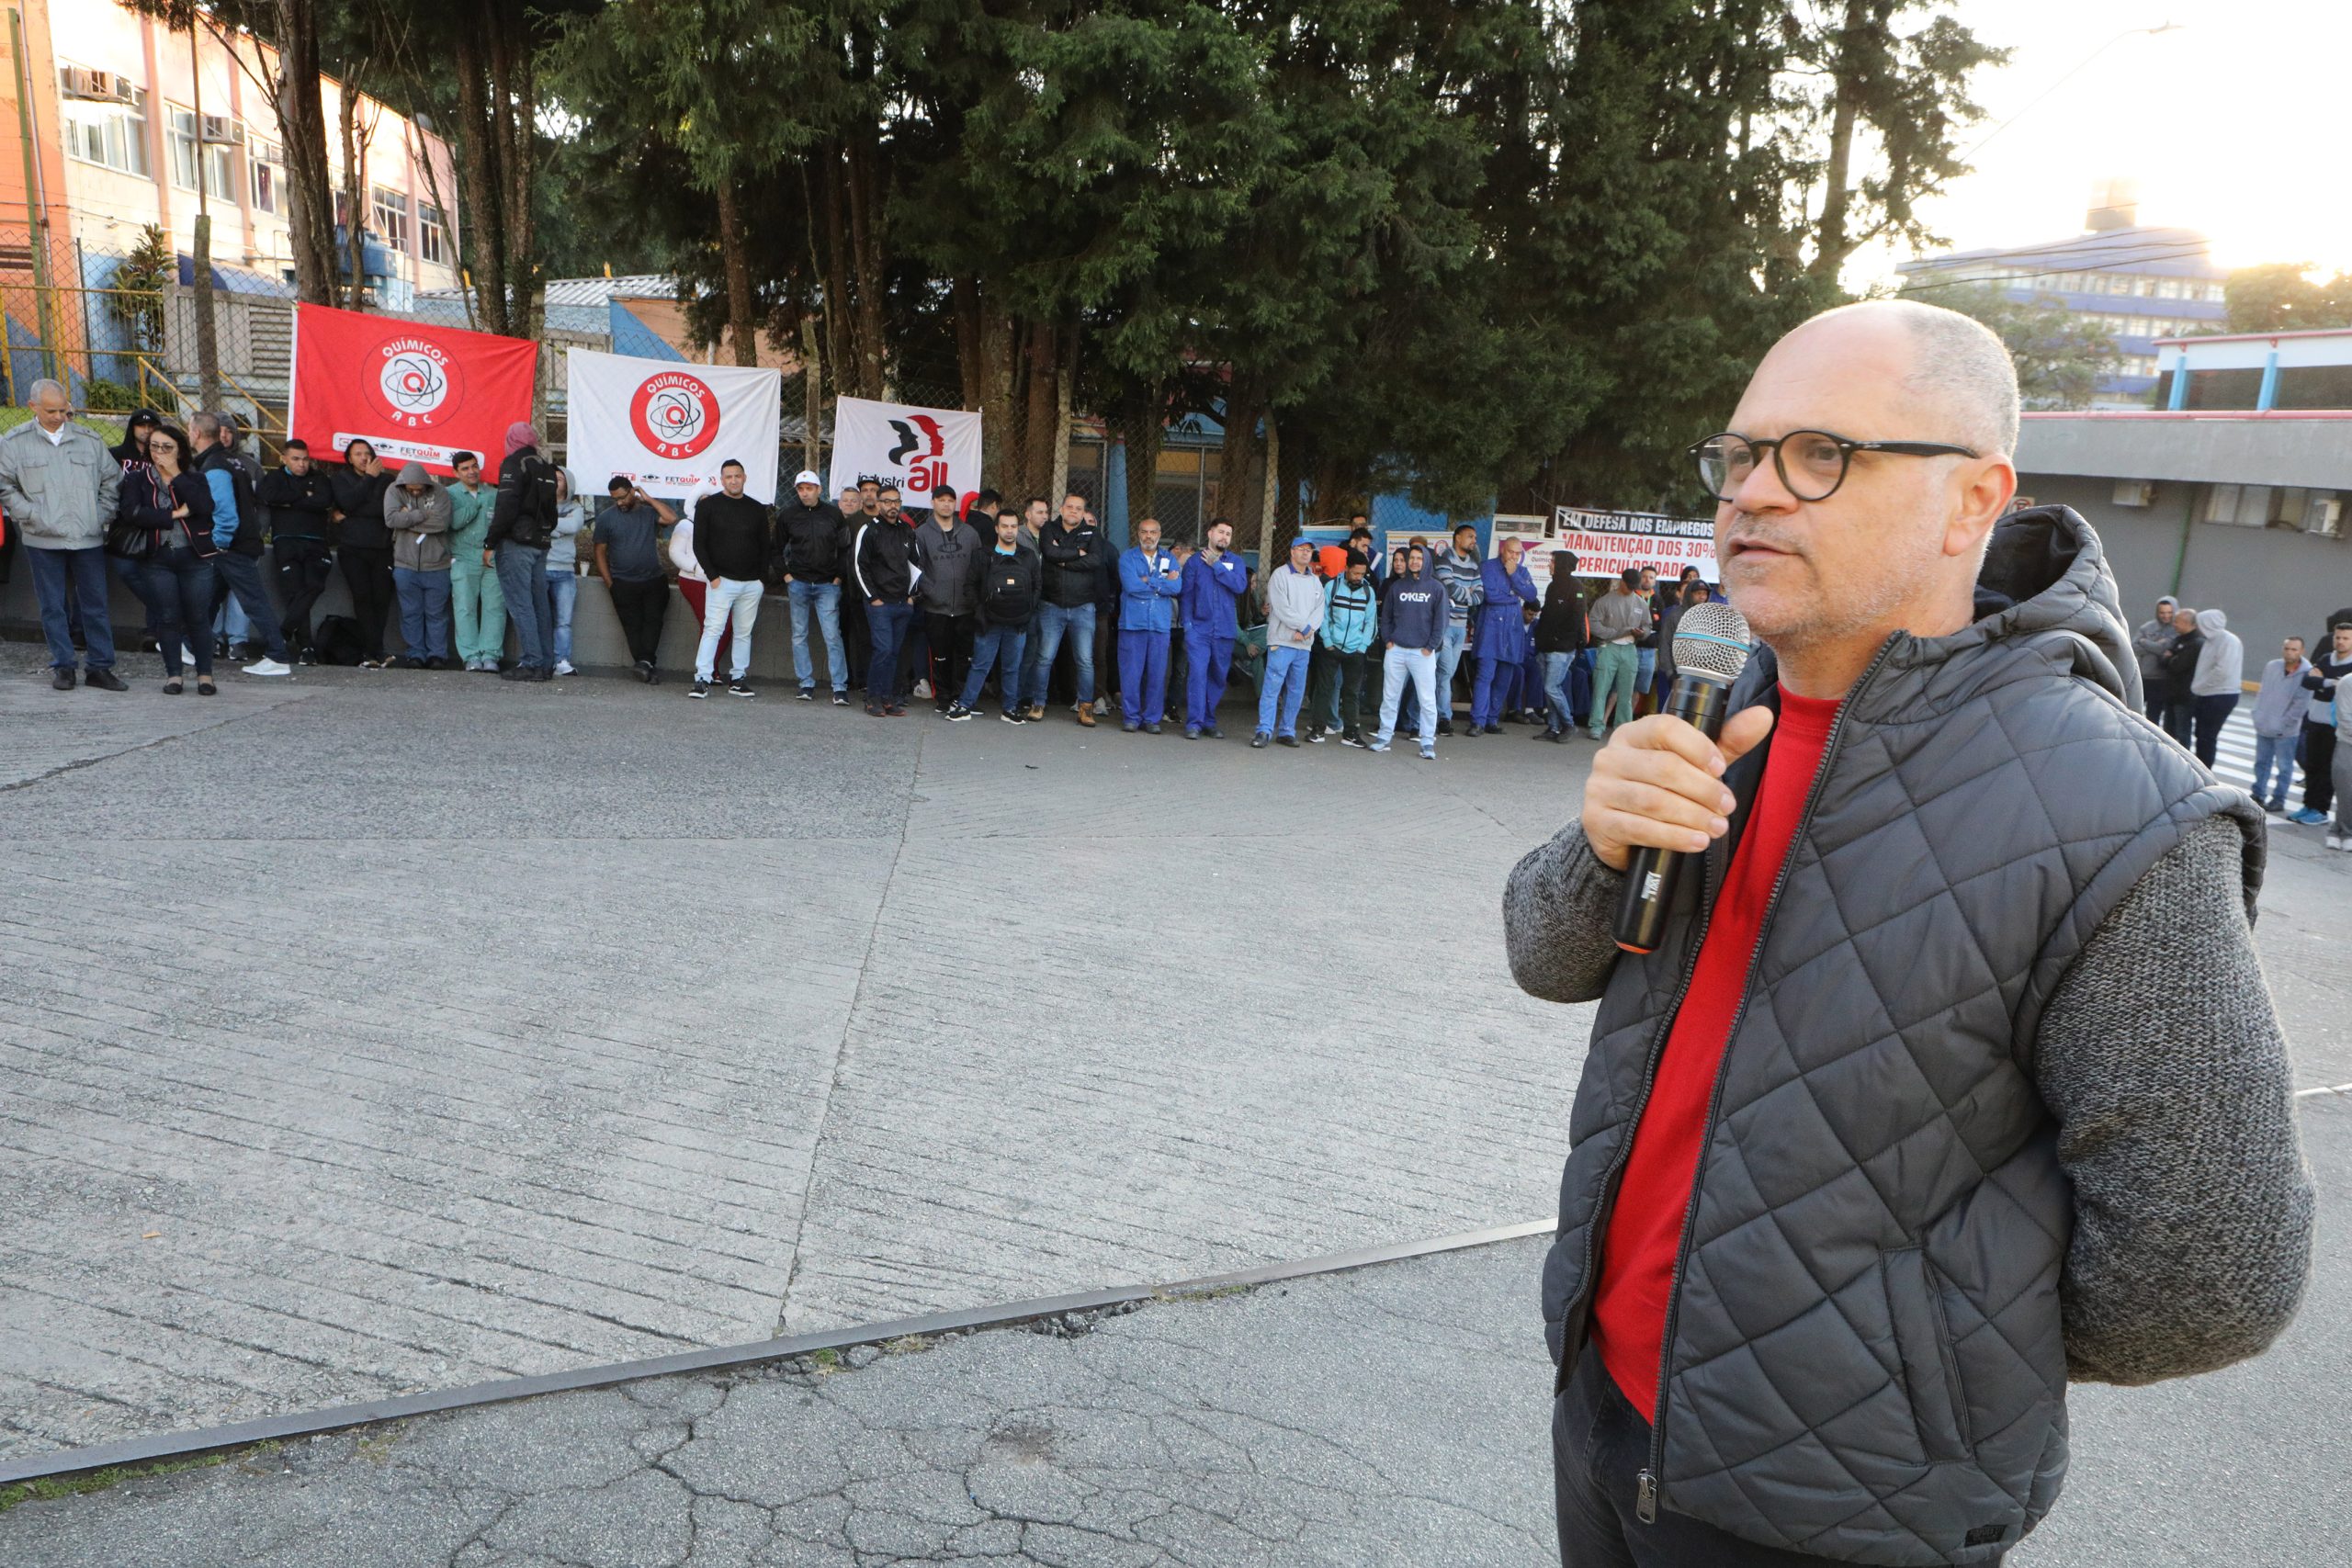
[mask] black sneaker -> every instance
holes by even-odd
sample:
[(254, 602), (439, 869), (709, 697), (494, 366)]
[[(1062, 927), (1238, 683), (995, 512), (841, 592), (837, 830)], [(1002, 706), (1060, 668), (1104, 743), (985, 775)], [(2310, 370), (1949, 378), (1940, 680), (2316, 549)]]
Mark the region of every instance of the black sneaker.
[(1307, 738), (1308, 744), (1321, 744), (1326, 742), (1328, 733), (1324, 730), (1319, 728), (1311, 732)]
[(795, 700), (804, 703), (814, 702), (814, 692), (813, 687), (803, 686), (798, 689)]
[(1341, 746), (1357, 749), (1364, 749), (1367, 743), (1359, 734), (1343, 733), (1340, 739)]
[(749, 698), (757, 694), (747, 678), (739, 678), (731, 681), (727, 688), (729, 694)]
[(959, 701), (950, 705), (942, 714), (943, 718), (949, 722), (966, 722), (972, 718), (973, 711)]
[(1224, 739), (1221, 729), (1214, 724), (1204, 728), (1200, 733), (1205, 738), (1213, 739)]
[(1250, 743), (1252, 749), (1265, 749), (1270, 743), (1271, 738), (1266, 732), (1261, 731), (1254, 734)]
[(52, 688), (59, 691), (70, 691), (74, 688), (76, 682), (75, 671), (70, 667), (62, 667), (55, 670), (52, 674)]
[(1443, 718), (1439, 721), (1436, 727), (1436, 734), (1442, 736), (1451, 736), (1453, 732), (1450, 718)]
[(1003, 712), (1000, 716), (1001, 721), (1009, 724), (1019, 725), (1027, 722), (1022, 710)]
[(643, 675), (643, 681), (650, 685), (659, 685), (662, 682), (662, 677), (657, 668), (647, 666)]
[(837, 691), (832, 694), (832, 705), (845, 708), (853, 705), (845, 691)]
[(697, 677), (694, 682), (688, 694), (691, 698), (698, 700), (706, 698), (711, 691), (712, 682)]
[(641, 682), (650, 683), (653, 668), (650, 660), (639, 660), (635, 662), (635, 673)]
[(1146, 733), (1156, 735), (1163, 733), (1163, 726), (1158, 722), (1149, 722), (1143, 727)]
[(1298, 749), (1301, 743), (1295, 736), (1283, 736), (1278, 738), (1277, 744), (1289, 749)]

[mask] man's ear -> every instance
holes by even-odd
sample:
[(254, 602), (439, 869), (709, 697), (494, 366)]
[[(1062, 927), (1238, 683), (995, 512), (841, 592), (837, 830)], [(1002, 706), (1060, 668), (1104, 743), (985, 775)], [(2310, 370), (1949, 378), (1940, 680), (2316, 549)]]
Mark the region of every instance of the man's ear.
[(1961, 487), (1960, 502), (1949, 524), (1942, 551), (1948, 556), (1963, 557), (1981, 554), (1990, 532), (2007, 510), (2017, 491), (2017, 474), (2012, 461), (2004, 456), (1970, 460), (1955, 478)]

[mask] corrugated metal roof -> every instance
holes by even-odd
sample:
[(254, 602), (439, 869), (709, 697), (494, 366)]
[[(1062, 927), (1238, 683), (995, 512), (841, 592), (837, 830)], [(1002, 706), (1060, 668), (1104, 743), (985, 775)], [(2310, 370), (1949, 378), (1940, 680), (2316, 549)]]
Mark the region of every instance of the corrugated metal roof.
[[(677, 292), (676, 279), (665, 275), (628, 275), (609, 277), (602, 276), (548, 280), (544, 297), (548, 307), (605, 307), (616, 299), (675, 299)], [(419, 299), (457, 299), (464, 290), (454, 288), (420, 292)]]

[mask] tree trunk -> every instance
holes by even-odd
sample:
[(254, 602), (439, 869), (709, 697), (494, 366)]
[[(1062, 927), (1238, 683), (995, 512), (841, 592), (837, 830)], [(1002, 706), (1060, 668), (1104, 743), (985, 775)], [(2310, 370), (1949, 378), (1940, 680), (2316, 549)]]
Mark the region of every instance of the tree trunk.
[(211, 228), (209, 209), (208, 149), (204, 141), (200, 59), (201, 20), (190, 17), (191, 113), (195, 122), (195, 170), (198, 208), (193, 232), (192, 276), (201, 409), (209, 412), (220, 409), (220, 390), (218, 337), (211, 261)]
[(1036, 490), (1027, 482), (1016, 430), (1016, 371), (1014, 323), (1010, 312), (997, 307), (982, 297), (979, 324), (979, 365), (983, 422), (984, 473), (992, 475), (1007, 499), (1021, 506)]
[(751, 367), (758, 364), (757, 321), (754, 314), (753, 293), (745, 237), (741, 222), (736, 190), (731, 175), (718, 179), (716, 191), (720, 242), (729, 308), (729, 327), (735, 365)]
[(339, 103), (340, 141), (343, 157), (344, 236), (348, 266), (347, 310), (359, 310), (365, 308), (365, 163), (367, 141), (358, 127), (359, 88), (346, 81)]
[(827, 354), (836, 395), (860, 395), (853, 347), (853, 308), (843, 237), (846, 233), (842, 154), (837, 143), (827, 141), (821, 156), (825, 213), (824, 294)]
[(1847, 0), (1843, 26), (1838, 29), (1832, 66), (1835, 92), (1828, 152), (1825, 168), (1825, 191), (1811, 272), (1815, 277), (1834, 279), (1853, 247), (1847, 235), (1851, 198), (1851, 158), (1861, 85), (1857, 77), (1860, 46), (1869, 23), (1867, 0)]
[(855, 368), (859, 395), (873, 399), (885, 397), (885, 377), (881, 195), (873, 151), (867, 144), (870, 128), (860, 126), (849, 139), (848, 189), (855, 293)]
[(1227, 392), (1221, 469), (1220, 491), (1223, 513), (1234, 523), (1237, 547), (1259, 547), (1266, 541), (1263, 530), (1266, 479), (1265, 445), (1258, 428), (1266, 412), (1256, 392), (1238, 376)]
[(980, 409), (986, 395), (982, 355), (979, 288), (976, 280), (965, 275), (951, 278), (950, 298), (956, 335), (963, 408)]
[(1024, 351), (1026, 386), (1020, 414), (1015, 456), (1025, 492), (1047, 494), (1050, 505), (1058, 505), (1062, 492), (1057, 488), (1051, 434), (1057, 426), (1058, 405), (1057, 336), (1051, 323), (1041, 321), (1026, 321)]
[(803, 311), (798, 321), (804, 364), (803, 372), (803, 468), (820, 472), (823, 358), (820, 348), (819, 324), (815, 314)]
[(455, 60), (459, 126), (455, 141), (461, 197), (467, 209), (461, 227), (462, 252), (470, 258), (470, 282), (481, 330), (494, 334), (512, 335), (504, 295), (506, 225), (490, 144), (492, 112), (488, 95), (488, 73), (481, 32), (470, 28), (455, 29), (450, 40)]
[[(1164, 445), (1166, 392), (1165, 381), (1155, 378), (1124, 407), (1120, 420), (1126, 461), (1126, 502), (1131, 530), (1135, 523), (1153, 515), (1156, 503), (1157, 466)], [(1197, 543), (1206, 519), (1195, 519), (1191, 537)]]
[[(1066, 337), (1057, 329), (1054, 335), (1059, 358), (1055, 369), (1055, 416), (1052, 439), (1052, 479), (1047, 491), (1058, 498), (1068, 491), (1069, 478), (1069, 448), (1072, 421), (1072, 396), (1076, 355), (1076, 331), (1074, 326)], [(1100, 513), (1107, 513), (1107, 497), (1097, 497), (1095, 504)]]
[(274, 93), (288, 183), (289, 237), (294, 257), (298, 296), (302, 301), (330, 305), (336, 303), (337, 281), (332, 207), (332, 180), (320, 80), (321, 67), (317, 11), (312, 0), (276, 0), (279, 72)]

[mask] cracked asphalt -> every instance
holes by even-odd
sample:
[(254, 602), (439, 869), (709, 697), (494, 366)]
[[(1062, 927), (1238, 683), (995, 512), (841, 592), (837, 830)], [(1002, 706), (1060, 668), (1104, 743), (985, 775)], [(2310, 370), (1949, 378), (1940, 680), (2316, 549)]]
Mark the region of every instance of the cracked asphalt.
[[(14, 1568), (866, 1568), (905, 1562), (1038, 1564), (1062, 1568), (1457, 1568), (1553, 1562), (1546, 1363), (1534, 1325), (1541, 1236), (1038, 1326), (993, 1329), (729, 1375), (685, 1375), (428, 1417), (245, 1454), (219, 1464), (0, 1512), (0, 1560)], [(2302, 1134), (2324, 1195), (2315, 1284), (2296, 1323), (2269, 1354), (2219, 1373), (2140, 1390), (2079, 1386), (2071, 1399), (2075, 1467), (2054, 1513), (2010, 1560), (2020, 1568), (2138, 1568), (2232, 1562), (2275, 1568), (2341, 1568), (2352, 1489), (2352, 1424), (2343, 1420), (2352, 1354), (2352, 1098), (2321, 1094), (2301, 1101)]]

